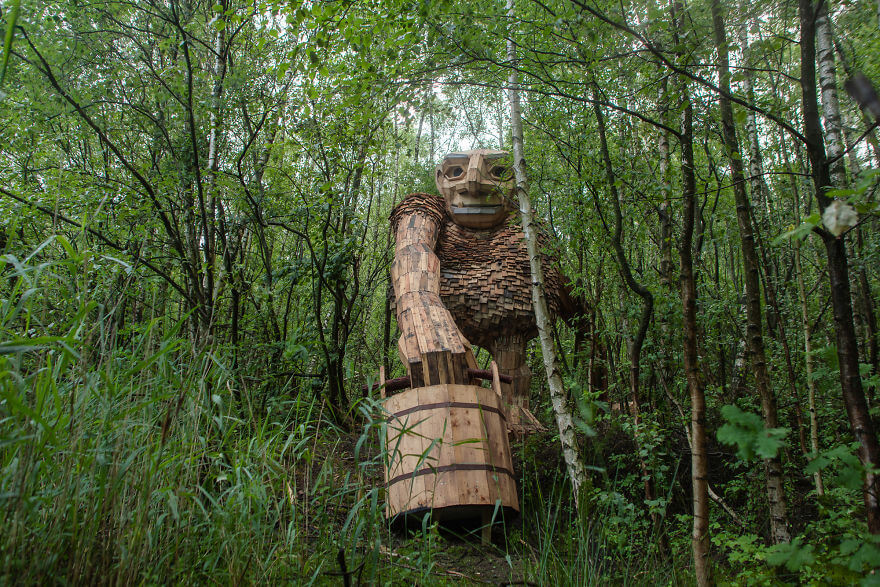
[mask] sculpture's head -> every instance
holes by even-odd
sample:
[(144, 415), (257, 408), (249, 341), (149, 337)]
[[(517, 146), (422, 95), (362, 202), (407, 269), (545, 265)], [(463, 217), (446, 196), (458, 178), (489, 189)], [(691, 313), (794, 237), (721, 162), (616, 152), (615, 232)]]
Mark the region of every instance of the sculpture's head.
[(446, 202), (447, 210), (456, 224), (471, 228), (488, 228), (499, 224), (505, 220), (513, 208), (514, 180), (509, 154), (503, 151), (481, 149), (448, 154), (436, 169), (436, 185)]

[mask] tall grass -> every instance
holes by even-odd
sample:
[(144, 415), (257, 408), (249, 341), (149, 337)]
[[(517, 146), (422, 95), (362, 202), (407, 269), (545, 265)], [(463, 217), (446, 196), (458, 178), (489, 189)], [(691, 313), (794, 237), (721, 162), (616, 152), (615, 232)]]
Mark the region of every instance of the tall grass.
[[(441, 583), (462, 578), (438, 571), (438, 555), (456, 546), (427, 522), (410, 537), (392, 530), (384, 519), (381, 436), (385, 426), (380, 406), (366, 399), (358, 405), (361, 434), (345, 434), (325, 418), (318, 395), (282, 387), (266, 402), (250, 402), (250, 392), (227, 363), (227, 350), (211, 347), (197, 349), (182, 335), (183, 323), (160, 314), (119, 332), (114, 316), (118, 288), (101, 300), (96, 292), (110, 291), (102, 279), (131, 288), (134, 278), (123, 262), (82, 252), (61, 237), (48, 241), (24, 260), (6, 254), (0, 305), (0, 493), (4, 529), (0, 537), (0, 583), (343, 583)], [(611, 575), (624, 582), (635, 576), (614, 552), (605, 549), (597, 528), (604, 513), (577, 519), (560, 483), (524, 504), (526, 513), (519, 528), (507, 528), (508, 539), (489, 553), (507, 566), (509, 579), (527, 578), (539, 584), (604, 584)], [(482, 557), (479, 545), (458, 541), (466, 551)]]
[[(67, 255), (58, 261), (37, 261), (60, 242), (47, 242), (29, 258), (21, 261), (7, 254), (7, 290), (0, 307), (0, 483), (4, 533), (0, 537), (0, 574), (5, 582), (133, 583), (211, 581), (228, 583), (317, 579), (348, 540), (338, 529), (348, 513), (363, 479), (349, 477), (340, 482), (334, 447), (326, 439), (340, 436), (322, 416), (317, 399), (280, 391), (269, 413), (255, 413), (252, 406), (234, 401), (237, 383), (219, 351), (208, 347), (195, 353), (180, 335), (181, 325), (159, 316), (127, 333), (125, 346), (113, 325), (112, 309), (89, 299), (85, 283), (96, 278), (87, 258), (66, 241), (60, 243)], [(355, 538), (375, 532), (375, 524), (356, 527)], [(370, 506), (374, 519), (381, 520), (376, 496)]]

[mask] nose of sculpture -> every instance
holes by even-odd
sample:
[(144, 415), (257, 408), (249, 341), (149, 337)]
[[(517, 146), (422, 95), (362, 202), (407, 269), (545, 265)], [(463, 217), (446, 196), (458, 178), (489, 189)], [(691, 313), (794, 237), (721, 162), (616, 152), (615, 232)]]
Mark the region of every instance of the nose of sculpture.
[(483, 186), (485, 159), (484, 155), (480, 153), (473, 153), (469, 160), (465, 187), (467, 194), (473, 197), (478, 197), (481, 193), (483, 187), (494, 187), (490, 184)]

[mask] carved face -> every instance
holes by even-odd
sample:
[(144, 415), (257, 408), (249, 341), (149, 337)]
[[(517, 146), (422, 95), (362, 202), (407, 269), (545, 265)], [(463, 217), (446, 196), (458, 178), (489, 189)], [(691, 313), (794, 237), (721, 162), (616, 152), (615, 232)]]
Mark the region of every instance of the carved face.
[(506, 219), (513, 208), (512, 197), (514, 190), (514, 181), (508, 152), (482, 149), (448, 154), (437, 168), (436, 175), (437, 188), (445, 199), (447, 208), (454, 222), (465, 227), (478, 228), (488, 228), (499, 224)]

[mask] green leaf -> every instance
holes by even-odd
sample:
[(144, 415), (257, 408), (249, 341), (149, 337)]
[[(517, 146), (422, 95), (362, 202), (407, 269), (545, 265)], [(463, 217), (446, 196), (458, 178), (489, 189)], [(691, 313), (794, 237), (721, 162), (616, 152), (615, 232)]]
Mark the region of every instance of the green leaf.
[(746, 412), (734, 405), (726, 405), (721, 408), (722, 416), (727, 420), (726, 424), (720, 427), (716, 436), (721, 443), (737, 446), (737, 454), (740, 459), (747, 461), (752, 460), (757, 456), (761, 458), (773, 458), (784, 443), (784, 438), (789, 430), (785, 428), (765, 428), (761, 419), (757, 414)]
[(850, 555), (860, 548), (862, 542), (855, 539), (848, 539), (841, 542), (840, 549), (841, 554), (846, 555)]
[(836, 344), (830, 344), (824, 347), (823, 347), (817, 351), (820, 355), (830, 370), (839, 370), (839, 358)]
[(789, 543), (775, 545), (767, 549), (768, 554), (766, 561), (772, 566), (780, 566), (784, 564), (789, 571), (795, 572), (807, 565), (811, 564), (816, 561), (813, 554), (814, 548), (811, 544), (801, 545), (802, 539), (799, 537)]
[(805, 468), (805, 475), (812, 475), (819, 471), (825, 469), (830, 463), (831, 465), (831, 460), (823, 455), (821, 455), (816, 458), (810, 461)]
[(843, 199), (857, 193), (857, 190), (851, 189), (836, 188), (836, 189), (827, 190), (826, 195), (830, 198), (834, 199), (838, 198)]
[(287, 62), (283, 62), (277, 66), (277, 78), (280, 82), (283, 79), (291, 64)]
[(811, 475), (832, 465), (837, 465), (839, 468), (834, 480), (836, 484), (851, 490), (858, 490), (862, 485), (864, 473), (864, 467), (857, 456), (853, 454), (855, 446), (839, 445), (822, 453), (810, 462), (805, 469), (806, 474)]
[(38, 350), (42, 350), (51, 346), (55, 343), (70, 343), (73, 341), (67, 337), (51, 336), (44, 336), (40, 337), (23, 338), (0, 342), (0, 355), (5, 354), (10, 354), (22, 352), (29, 352)]
[(836, 478), (836, 482), (847, 489), (853, 490), (857, 490), (862, 486), (863, 472), (861, 467), (843, 466), (838, 474)]
[(803, 220), (799, 227), (793, 228), (778, 236), (772, 242), (772, 246), (777, 246), (789, 240), (793, 240), (800, 241), (804, 240), (821, 221), (821, 216), (817, 211)]
[(850, 570), (859, 572), (866, 568), (876, 568), (880, 567), (880, 549), (869, 543), (864, 543), (852, 557), (849, 564)]
[(786, 428), (773, 428), (771, 429), (765, 429), (761, 434), (757, 435), (755, 442), (755, 451), (760, 458), (773, 458), (777, 455), (778, 451), (784, 444), (784, 438), (788, 431)]

